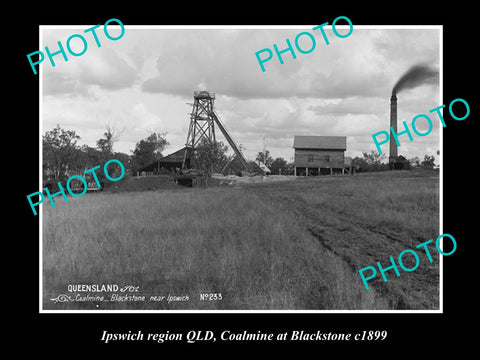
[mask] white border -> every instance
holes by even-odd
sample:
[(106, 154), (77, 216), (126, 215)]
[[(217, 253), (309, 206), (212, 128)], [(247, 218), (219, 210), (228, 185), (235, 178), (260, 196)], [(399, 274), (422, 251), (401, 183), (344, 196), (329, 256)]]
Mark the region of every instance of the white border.
[[(316, 314), (329, 313), (348, 314), (385, 313), (392, 314), (423, 313), (443, 313), (443, 256), (440, 256), (439, 273), (440, 271), (439, 310), (46, 310), (42, 308), (43, 300), (43, 206), (39, 205), (39, 313), (44, 314), (63, 313), (71, 313), (84, 314), (88, 313), (103, 314), (150, 314), (154, 313), (173, 314), (200, 313), (204, 314), (213, 313), (222, 313), (229, 314), (233, 313), (268, 314)], [(310, 29), (316, 25), (124, 25), (125, 29), (237, 29), (241, 30), (246, 29)], [(443, 25), (354, 25), (354, 29), (430, 29), (439, 30), (439, 105), (443, 103)], [(39, 66), (39, 151), (39, 192), (42, 188), (43, 155), (42, 150), (42, 117), (43, 79), (42, 62)], [(439, 134), (440, 146), (440, 184), (439, 189), (440, 195), (439, 208), (439, 234), (443, 234), (443, 128), (440, 128)], [(47, 29), (85, 29), (93, 25), (39, 25), (39, 48), (42, 48), (42, 30)], [(348, 29), (349, 25), (339, 25), (335, 28)], [(443, 249), (443, 237), (440, 245)], [(331, 28), (330, 24), (324, 28)]]
[[(440, 157), (439, 161), (440, 171), (440, 179), (439, 190), (440, 194), (439, 205), (440, 206), (439, 213), (439, 234), (443, 234), (443, 165), (444, 167), (443, 158), (444, 154), (443, 143), (443, 127), (440, 127), (439, 133), (440, 141), (439, 147), (440, 149)], [(439, 92), (439, 105), (444, 104), (443, 93), (443, 26), (441, 26), (441, 30), (439, 33), (440, 40), (439, 38), (439, 79), (440, 83)], [(440, 256), (440, 263), (439, 267), (440, 277), (439, 312), (443, 313), (443, 294), (444, 296), (443, 287), (443, 256)], [(443, 236), (441, 239), (441, 247), (443, 250)], [(443, 115), (443, 109), (441, 109), (442, 117)]]
[[(43, 183), (43, 142), (42, 138), (43, 130), (43, 100), (42, 102), (43, 94), (43, 67), (41, 62), (38, 69), (39, 89), (39, 132), (38, 136), (39, 156), (39, 179), (38, 192), (43, 193), (42, 189)], [(43, 287), (43, 205), (39, 205), (38, 209), (39, 223), (39, 312), (43, 313), (47, 311), (42, 309)], [(39, 49), (41, 49), (43, 44), (42, 31), (42, 26), (39, 26)]]

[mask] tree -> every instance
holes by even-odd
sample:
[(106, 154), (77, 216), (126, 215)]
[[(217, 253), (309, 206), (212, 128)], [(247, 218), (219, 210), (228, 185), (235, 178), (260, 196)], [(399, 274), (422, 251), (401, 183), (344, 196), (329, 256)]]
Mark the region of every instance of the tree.
[(131, 156), (128, 154), (120, 152), (115, 152), (112, 157), (113, 158), (118, 160), (124, 165), (126, 174), (127, 173), (130, 173), (131, 167)]
[(269, 168), (273, 161), (273, 159), (270, 155), (270, 151), (268, 150), (263, 151), (265, 152), (259, 152), (256, 157), (256, 161), (260, 162), (264, 164)]
[(222, 142), (214, 141), (216, 142), (210, 142), (207, 138), (203, 138), (197, 146), (194, 153), (193, 163), (195, 167), (205, 172), (205, 176), (209, 175), (216, 172), (220, 172), (229, 160), (226, 154), (228, 150), (228, 146), (227, 146)]
[(363, 172), (369, 171), (369, 165), (365, 159), (360, 157), (356, 157), (352, 159), (352, 165), (355, 166), (356, 171), (360, 172), (364, 171)]
[(163, 157), (162, 152), (170, 143), (166, 140), (166, 133), (160, 133), (152, 132), (147, 138), (143, 139), (137, 143), (132, 155), (131, 160), (132, 169), (134, 173), (141, 167), (151, 163), (162, 158)]
[(74, 130), (66, 130), (62, 128), (58, 124), (55, 128), (46, 132), (43, 136), (43, 140), (42, 144), (43, 150), (43, 174), (45, 179), (51, 178), (55, 181), (63, 181), (67, 176), (67, 171), (74, 169), (79, 157), (77, 142), (80, 138)]
[(101, 164), (102, 160), (102, 153), (95, 148), (91, 147), (87, 145), (82, 145), (79, 150), (78, 161), (80, 172), (85, 170)]
[(424, 159), (421, 163), (421, 167), (425, 169), (433, 169), (434, 165), (435, 157), (432, 155), (430, 156), (426, 154), (424, 157)]
[(276, 159), (272, 161), (271, 165), (269, 167), (271, 171), (272, 174), (286, 174), (288, 169), (288, 167), (287, 160), (284, 159), (280, 157), (277, 157)]
[(366, 162), (368, 165), (368, 171), (380, 171), (388, 169), (388, 165), (383, 163), (384, 159), (385, 161), (386, 155), (384, 154), (379, 154), (377, 151), (373, 150), (369, 153), (363, 152), (363, 157)]
[(109, 124), (106, 125), (106, 130), (104, 134), (104, 138), (98, 139), (96, 145), (98, 150), (107, 157), (113, 154), (113, 148), (114, 144), (118, 141), (122, 132), (116, 129), (115, 126), (112, 126)]
[(421, 161), (419, 157), (413, 157), (408, 160), (412, 167), (420, 167), (421, 165)]
[(373, 150), (369, 153), (365, 152), (362, 152), (363, 156), (365, 160), (370, 166), (374, 165), (378, 165), (381, 164), (386, 157), (386, 155), (384, 154), (379, 154), (377, 151)]
[(356, 157), (352, 160), (352, 164), (356, 167), (357, 171), (365, 171), (363, 172), (372, 171), (380, 171), (388, 169), (388, 165), (383, 163), (386, 157), (386, 154), (379, 154), (377, 151), (373, 150), (370, 153), (362, 152), (364, 158)]

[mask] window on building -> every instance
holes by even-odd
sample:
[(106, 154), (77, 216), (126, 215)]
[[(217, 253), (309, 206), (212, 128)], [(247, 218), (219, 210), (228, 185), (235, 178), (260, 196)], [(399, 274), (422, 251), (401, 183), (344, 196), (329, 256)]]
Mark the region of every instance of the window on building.
[(331, 158), (330, 160), (330, 155), (325, 155), (325, 161), (330, 162)]
[(314, 161), (313, 156), (314, 155), (308, 155), (308, 162), (310, 163)]

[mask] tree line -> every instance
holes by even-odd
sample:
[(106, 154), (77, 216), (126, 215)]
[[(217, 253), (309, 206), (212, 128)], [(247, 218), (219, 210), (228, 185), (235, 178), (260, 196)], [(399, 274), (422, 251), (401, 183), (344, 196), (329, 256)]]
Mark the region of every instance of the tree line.
[[(384, 171), (389, 170), (389, 165), (386, 161), (386, 154), (379, 154), (377, 151), (373, 150), (369, 152), (362, 152), (363, 157), (356, 157), (352, 159), (352, 164), (358, 172)], [(405, 159), (404, 168), (405, 170), (409, 170), (413, 168), (429, 169), (433, 169), (435, 165), (435, 156), (426, 154), (425, 153), (423, 161), (418, 157), (413, 157), (409, 159)], [(438, 155), (441, 153), (437, 150), (436, 154)]]
[[(106, 162), (114, 158), (120, 160), (124, 165), (127, 173), (134, 174), (144, 166), (159, 160), (163, 157), (163, 152), (168, 145), (167, 134), (150, 131), (147, 137), (137, 142), (134, 150), (129, 154), (114, 151), (114, 146), (119, 140), (122, 132), (110, 124), (106, 125), (103, 136), (98, 139), (94, 147), (86, 145), (77, 145), (81, 138), (75, 131), (62, 128), (58, 124), (54, 129), (45, 132), (42, 143), (43, 151), (43, 181), (64, 182), (70, 175), (81, 173), (97, 165), (103, 166)], [(223, 171), (228, 174), (238, 174), (245, 170), (234, 154), (228, 156), (228, 147), (221, 141), (211, 143), (203, 138), (197, 147), (193, 157), (193, 162), (196, 167), (209, 173), (219, 173)], [(248, 161), (251, 171), (259, 170), (259, 163), (265, 164), (270, 170), (273, 175), (283, 174), (288, 175), (293, 174), (293, 163), (288, 161), (281, 157), (272, 157), (270, 151), (266, 149), (257, 153), (255, 161)], [(386, 155), (372, 150), (370, 153), (362, 152), (363, 156), (352, 159), (352, 164), (359, 172), (388, 170), (388, 163), (385, 163)], [(423, 160), (417, 157), (406, 160), (405, 169), (414, 167), (430, 169), (434, 167), (435, 156), (431, 155), (425, 155)], [(240, 150), (245, 151), (244, 147), (240, 145)]]
[[(86, 170), (98, 165), (102, 166), (109, 160), (114, 158), (120, 160), (124, 165), (127, 173), (136, 174), (139, 169), (162, 158), (164, 151), (169, 144), (166, 133), (161, 133), (150, 131), (146, 137), (137, 142), (135, 148), (130, 154), (114, 151), (114, 147), (123, 133), (114, 126), (107, 124), (104, 133), (96, 142), (95, 146), (79, 145), (80, 135), (75, 131), (62, 128), (57, 124), (55, 128), (45, 132), (42, 139), (43, 157), (43, 176), (44, 182), (64, 182), (70, 175), (82, 173)], [(221, 172), (224, 168), (231, 174), (239, 174), (244, 169), (234, 154), (228, 155), (228, 147), (221, 141), (210, 143), (205, 138), (198, 145), (194, 154), (193, 162), (201, 170), (207, 169), (208, 173)], [(268, 149), (257, 154), (255, 161), (248, 162), (251, 169), (255, 170), (260, 161), (270, 168), (272, 174), (287, 174), (293, 166), (281, 157), (273, 158)], [(244, 147), (240, 144), (240, 149), (244, 151)]]
[(127, 173), (135, 173), (139, 168), (163, 157), (162, 152), (169, 144), (166, 138), (166, 133), (160, 133), (152, 132), (145, 138), (136, 143), (135, 149), (129, 154), (114, 151), (114, 146), (119, 140), (122, 132), (109, 124), (107, 125), (102, 137), (97, 140), (94, 147), (86, 145), (79, 145), (78, 142), (81, 138), (74, 130), (68, 130), (61, 127), (57, 123), (57, 126), (51, 130), (45, 132), (42, 139), (43, 158), (42, 162), (43, 168), (43, 178), (44, 182), (64, 182), (70, 175), (75, 174), (82, 173), (86, 170), (98, 165), (102, 167), (108, 161), (112, 159), (116, 159), (122, 162)]

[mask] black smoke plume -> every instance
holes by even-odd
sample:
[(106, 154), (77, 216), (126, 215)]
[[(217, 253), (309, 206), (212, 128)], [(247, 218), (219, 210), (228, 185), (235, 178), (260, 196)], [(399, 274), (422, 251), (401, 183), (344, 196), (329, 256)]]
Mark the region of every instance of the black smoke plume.
[(425, 84), (431, 84), (438, 83), (438, 76), (439, 78), (438, 70), (422, 64), (420, 64), (411, 67), (406, 73), (401, 76), (401, 77), (394, 86), (392, 90), (392, 95), (395, 95), (399, 92), (405, 89), (409, 89)]

